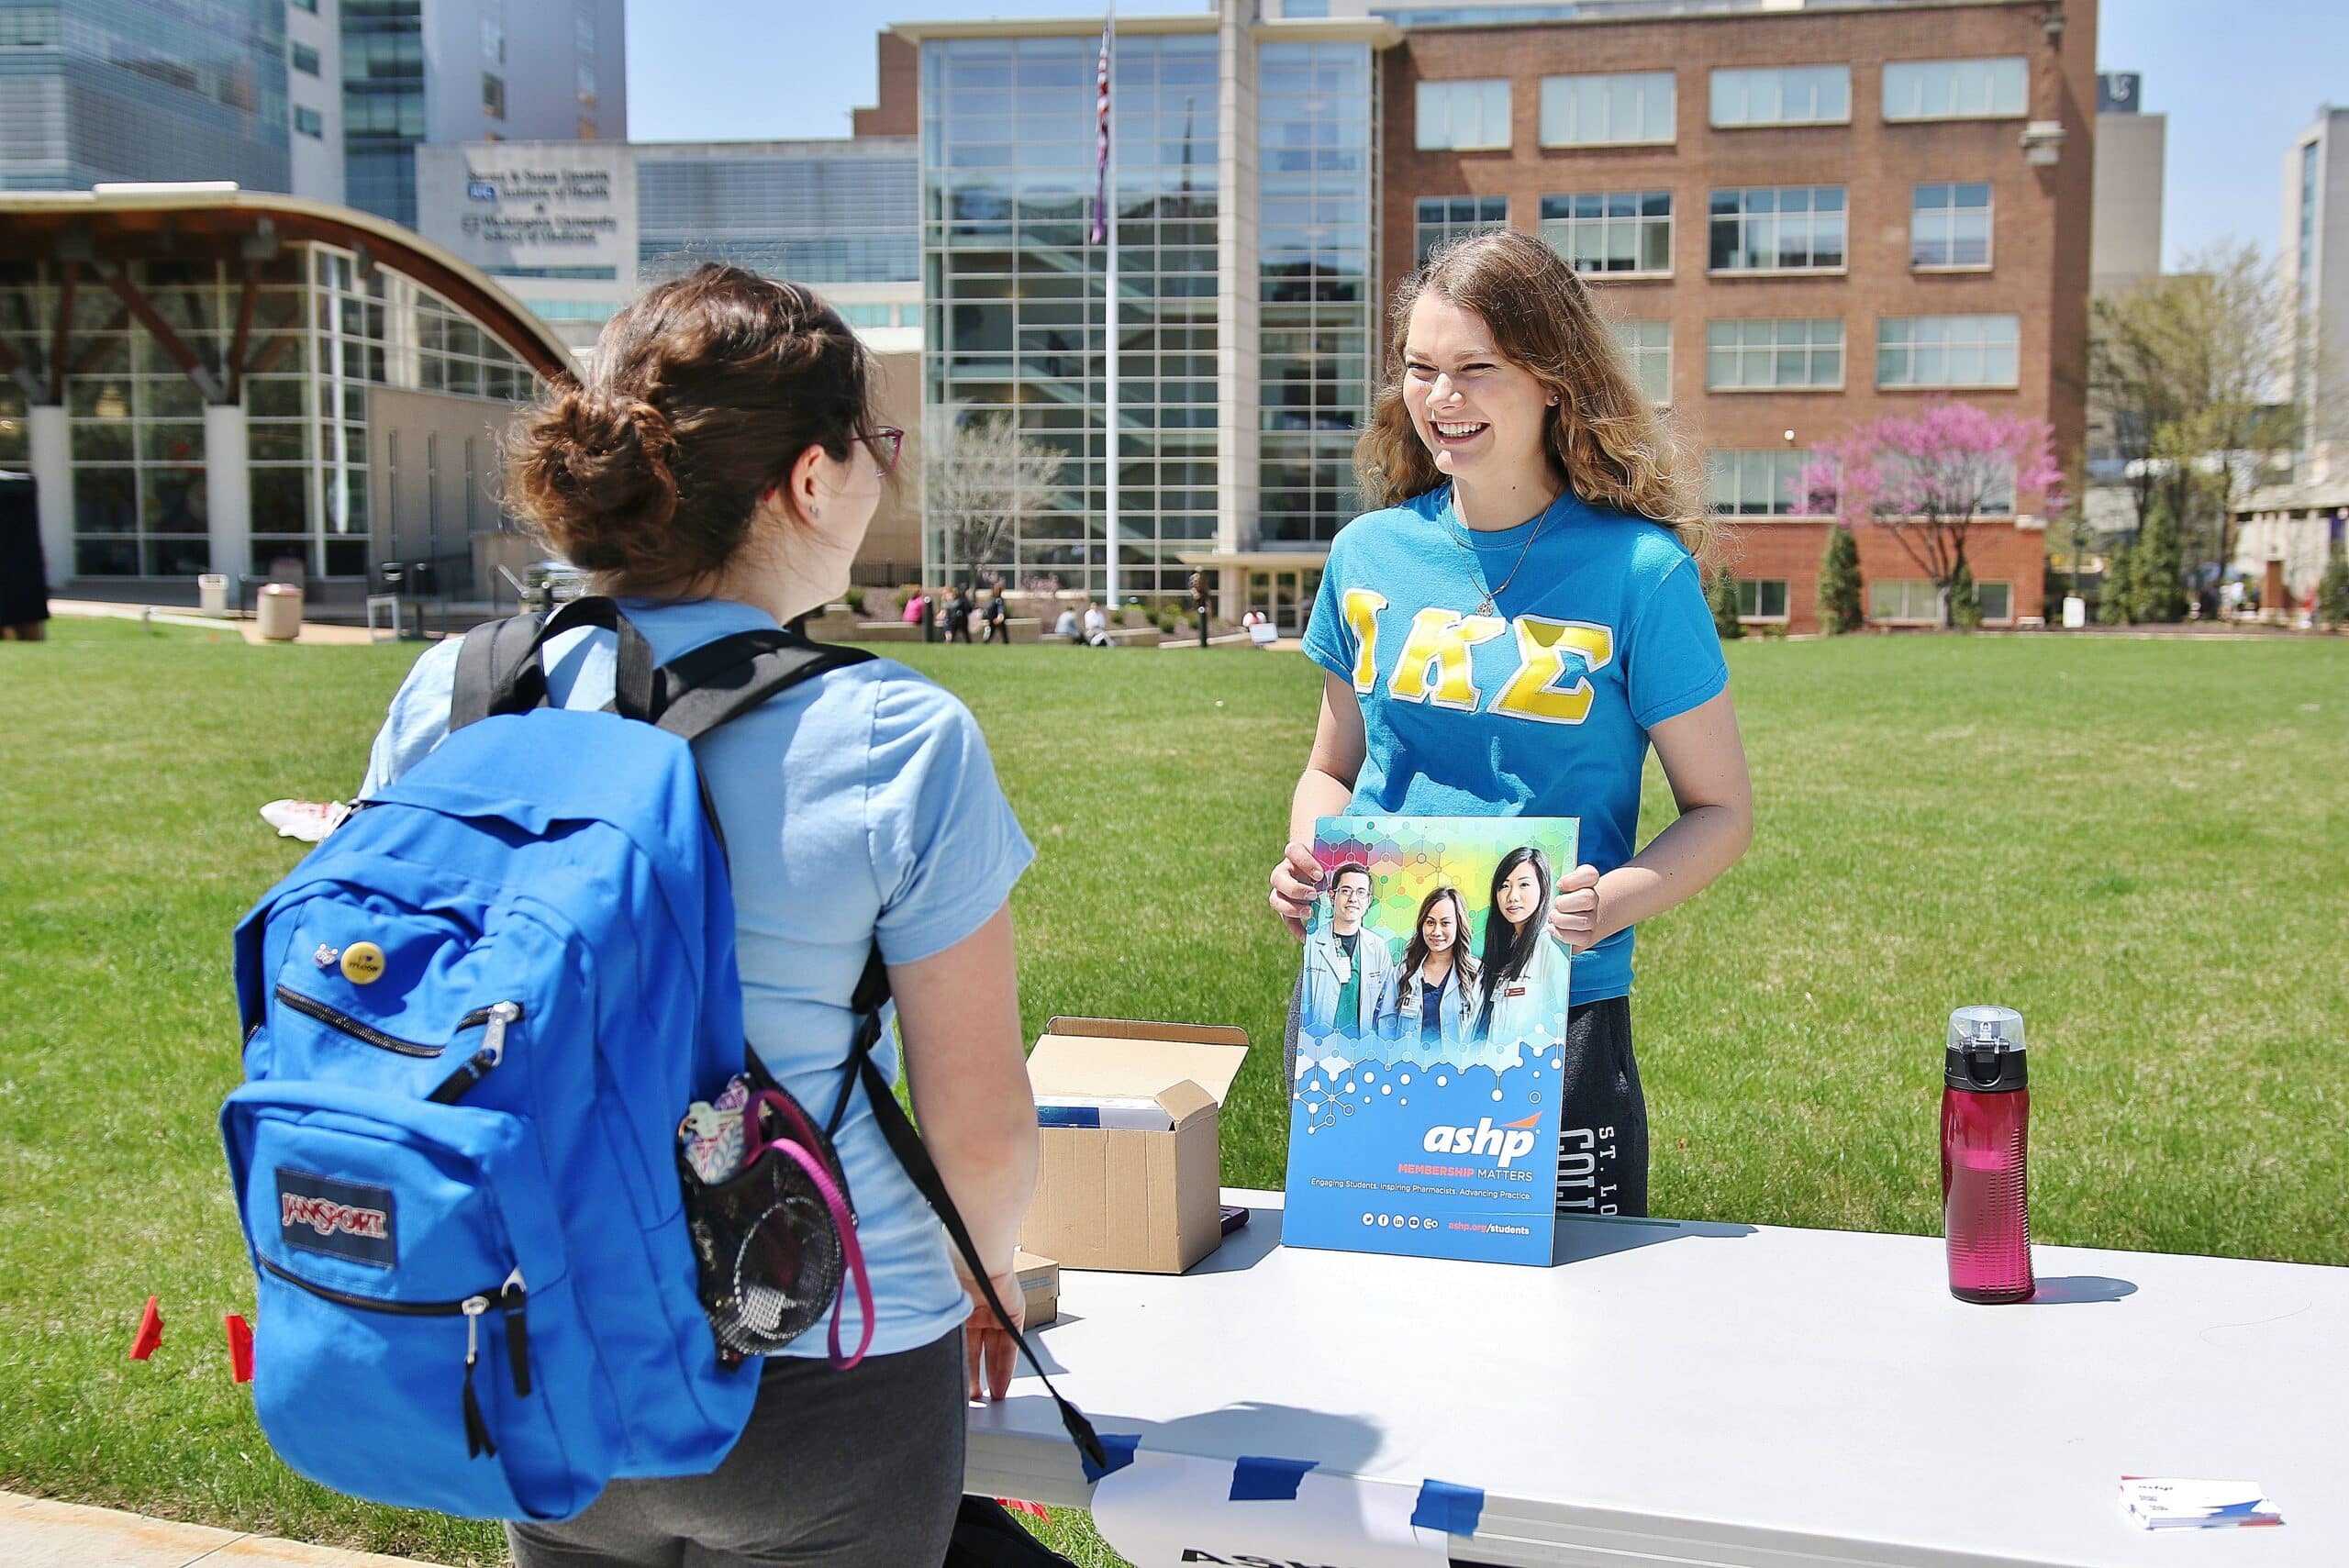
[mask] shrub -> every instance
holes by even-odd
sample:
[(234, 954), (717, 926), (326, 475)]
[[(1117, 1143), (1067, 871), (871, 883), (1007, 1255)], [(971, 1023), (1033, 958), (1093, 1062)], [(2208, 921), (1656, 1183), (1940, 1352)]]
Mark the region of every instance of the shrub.
[[(865, 612), (866, 597), (865, 590), (860, 586), (851, 585), (843, 595), (843, 601), (852, 613), (861, 616)], [(902, 611), (902, 600), (899, 606)]]
[(1951, 625), (1965, 628), (1978, 628), (1984, 622), (1978, 589), (1969, 563), (1960, 558), (1951, 582), (1949, 591)]
[(1722, 640), (1737, 639), (1744, 637), (1744, 628), (1739, 618), (1736, 582), (1725, 573), (1715, 576), (1708, 591), (1708, 599), (1718, 634)]
[(2349, 624), (2349, 545), (2335, 550), (2316, 590), (2316, 618), (2321, 623), (2337, 628)]
[(1828, 634), (1840, 634), (1859, 631), (1865, 627), (1863, 586), (1855, 539), (1840, 522), (1832, 528), (1819, 572), (1818, 587), (1820, 620)]
[(2125, 543), (2116, 543), (2109, 554), (2107, 566), (2099, 590), (2096, 619), (2099, 625), (2117, 626), (2131, 624), (2133, 618), (2134, 602), (2134, 548)]

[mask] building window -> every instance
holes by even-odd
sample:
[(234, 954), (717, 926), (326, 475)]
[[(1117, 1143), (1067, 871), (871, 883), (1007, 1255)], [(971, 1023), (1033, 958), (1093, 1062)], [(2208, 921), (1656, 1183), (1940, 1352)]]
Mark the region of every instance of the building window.
[(1846, 200), (1842, 186), (1719, 189), (1711, 193), (1709, 267), (1717, 272), (1803, 270), (1840, 270), (1845, 266)]
[(1672, 266), (1672, 193), (1666, 191), (1575, 194), (1543, 197), (1541, 204), (1541, 237), (1581, 272), (1669, 275)]
[(1711, 72), (1710, 123), (1717, 128), (1776, 125), (1850, 123), (1850, 69), (1845, 64), (1743, 70), (1720, 69)]
[(1913, 187), (1911, 229), (1911, 266), (1918, 269), (1987, 268), (1991, 262), (1992, 196), (1988, 182), (1921, 184)]
[(482, 76), (482, 98), (484, 110), (490, 117), (504, 120), (506, 114), (506, 95), (505, 84), (502, 78), (491, 72), (484, 72)]
[(318, 0), (287, 0), (294, 8), (314, 15), (318, 13)]
[(1417, 263), (1423, 265), (1435, 250), (1454, 239), (1507, 228), (1507, 198), (1502, 196), (1419, 198), (1416, 203), (1415, 253)]
[(294, 128), (300, 134), (323, 139), (323, 123), (320, 112), (311, 107), (296, 106), (293, 111)]
[(1983, 619), (1987, 622), (2008, 622), (2013, 618), (2012, 603), (2012, 585), (2010, 582), (1981, 582), (1976, 584), (1979, 604)]
[(1660, 406), (1671, 402), (1671, 347), (1670, 322), (1662, 320), (1618, 320), (1613, 327), (1629, 370), (1650, 400)]
[(1417, 85), (1416, 145), (1420, 150), (1506, 150), (1510, 144), (1510, 83), (1505, 78), (1475, 81), (1421, 82)]
[(1929, 580), (1876, 580), (1869, 583), (1869, 618), (1881, 621), (1938, 624), (1940, 617), (1940, 598), (1935, 584)]
[(1738, 615), (1741, 619), (1783, 621), (1788, 618), (1787, 603), (1788, 583), (1785, 580), (1741, 580), (1735, 582)]
[(1712, 510), (1728, 515), (1755, 517), (1816, 516), (1815, 508), (1798, 502), (1795, 494), (1803, 468), (1812, 461), (1812, 453), (1798, 450), (1765, 449), (1762, 450), (1715, 450), (1707, 454), (1707, 506)]
[(577, 119), (575, 139), (582, 141), (595, 141), (599, 139), (599, 130), (596, 120), (582, 117)]
[(1995, 59), (1953, 60), (1887, 63), (1883, 72), (1884, 119), (1890, 121), (1980, 117), (2021, 117), (2027, 110), (2028, 63), (2024, 56)]
[(1546, 147), (1648, 144), (1670, 144), (1675, 140), (1676, 95), (1675, 73), (1669, 72), (1546, 77), (1540, 83), (1540, 143)]
[(291, 45), (291, 65), (295, 72), (316, 77), (321, 74), (321, 58), (318, 50), (311, 46), (296, 42)]
[(1767, 319), (1717, 321), (1708, 324), (1707, 384), (1709, 390), (1729, 391), (1765, 388), (1840, 389), (1843, 379), (1844, 331), (1841, 318), (1820, 319)]
[(2013, 315), (1884, 317), (1879, 321), (1877, 385), (1882, 388), (1995, 388), (2018, 386), (2019, 317)]

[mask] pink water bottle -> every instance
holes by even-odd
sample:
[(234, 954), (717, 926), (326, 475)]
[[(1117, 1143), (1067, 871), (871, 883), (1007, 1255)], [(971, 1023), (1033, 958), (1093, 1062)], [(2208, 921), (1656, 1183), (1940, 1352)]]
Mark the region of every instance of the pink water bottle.
[(1961, 1300), (1990, 1304), (2025, 1301), (2035, 1290), (2030, 1252), (2027, 1169), (2028, 1088), (2022, 1018), (2010, 1008), (1969, 1006), (1954, 1011), (1949, 1025), (1942, 1114), (1942, 1178), (1950, 1290)]

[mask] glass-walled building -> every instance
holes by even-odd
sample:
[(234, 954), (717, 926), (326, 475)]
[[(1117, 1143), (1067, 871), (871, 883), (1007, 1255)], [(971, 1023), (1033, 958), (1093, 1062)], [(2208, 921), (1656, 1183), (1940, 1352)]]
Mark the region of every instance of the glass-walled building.
[(345, 193), (350, 205), (412, 228), (417, 223), (417, 150), (420, 146), (497, 140), (626, 140), (628, 133), (623, 0), (291, 0), (303, 7), (329, 4), (340, 7)]
[(705, 260), (718, 260), (814, 285), (851, 283), (911, 283), (918, 278), (918, 166), (913, 145), (903, 138), (818, 142), (651, 144), (631, 150), (637, 159), (638, 277), (647, 283), (674, 275)]
[[(95, 587), (187, 581), (201, 573), (347, 585), (354, 600), (389, 562), (431, 562), (435, 588), (463, 595), (509, 550), (482, 542), (507, 533), (495, 490), (496, 434), (547, 373), (566, 373), (569, 361), (550, 333), (455, 259), (346, 209), (245, 193), (153, 191), (123, 196), (61, 194), (0, 198), (0, 343), (10, 373), (0, 398), (0, 464), (32, 472), (51, 581)], [(51, 260), (65, 233), (83, 236), (87, 260)], [(173, 253), (153, 255), (160, 217)]]
[[(960, 561), (964, 538), (934, 516), (925, 531), (925, 574), (960, 577), (975, 571), (1119, 598), (1182, 595), (1193, 570), (1207, 571), (1229, 617), (1254, 603), (1293, 629), (1316, 587), (1330, 538), (1359, 510), (1351, 451), (1371, 396), (1377, 308), (1378, 50), (1400, 38), (1391, 25), (1365, 18), (1263, 19), (1230, 5), (1210, 15), (1132, 18), (1119, 28), (1109, 87), (1117, 233), (1113, 361), (1108, 245), (1093, 241), (1100, 32), (1078, 22), (921, 23), (893, 29), (918, 48), (926, 417), (970, 423), (1002, 418), (1061, 455), (1056, 484), (1019, 501), (1007, 539), (983, 561)], [(1110, 462), (1115, 462), (1116, 525), (1108, 525)], [(1114, 452), (1109, 428), (1111, 375), (1118, 392)]]
[[(922, 250), (925, 321), (925, 406), (933, 421), (1006, 421), (1063, 456), (1057, 484), (1020, 505), (1019, 520), (991, 561), (955, 561), (955, 540), (933, 523), (925, 540), (925, 563), (941, 576), (992, 568), (1016, 583), (1049, 576), (1065, 587), (1108, 592), (1111, 547), (1100, 522), (1108, 507), (1108, 246), (1090, 242), (1096, 180), (1097, 36), (941, 37), (922, 44)], [(1217, 249), (1219, 236), (1218, 55), (1210, 29), (1119, 39), (1112, 90), (1117, 169), (1118, 577), (1123, 593), (1174, 592), (1184, 573), (1175, 553), (1213, 540), (1216, 523)]]
[(1320, 552), (1361, 507), (1352, 453), (1369, 410), (1378, 317), (1376, 76), (1369, 41), (1266, 41), (1259, 43), (1256, 90), (1260, 321), (1259, 553), (1281, 556), (1250, 567), (1244, 597), (1286, 622), (1310, 602), (1320, 574), (1317, 563), (1286, 557)]
[(107, 181), (233, 180), (249, 188), (287, 191), (291, 179), (285, 0), (179, 0), (168, 7), (121, 0), (7, 0), (0, 5), (0, 190), (72, 190)]

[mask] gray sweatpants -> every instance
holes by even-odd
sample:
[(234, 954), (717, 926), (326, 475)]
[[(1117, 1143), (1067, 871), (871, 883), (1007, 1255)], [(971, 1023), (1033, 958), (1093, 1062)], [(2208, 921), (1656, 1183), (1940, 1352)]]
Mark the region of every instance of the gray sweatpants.
[(965, 1415), (962, 1331), (958, 1329), (929, 1345), (898, 1354), (869, 1357), (852, 1371), (836, 1371), (821, 1359), (768, 1357), (751, 1422), (727, 1459), (710, 1475), (616, 1482), (580, 1517), (554, 1525), (508, 1524), (507, 1538), (517, 1568), (729, 1568), (732, 1565), (785, 1565), (788, 1568), (932, 1568), (943, 1561), (961, 1496), (964, 1468)]

